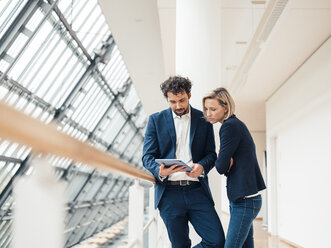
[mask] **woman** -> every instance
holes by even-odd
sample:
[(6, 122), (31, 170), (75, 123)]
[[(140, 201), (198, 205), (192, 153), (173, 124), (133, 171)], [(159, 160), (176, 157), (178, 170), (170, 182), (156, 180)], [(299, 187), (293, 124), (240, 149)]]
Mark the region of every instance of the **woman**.
[(220, 150), (215, 165), (218, 172), (227, 176), (227, 193), (230, 203), (230, 221), (225, 244), (225, 248), (254, 247), (253, 232), (253, 220), (257, 215), (261, 208), (262, 200), (259, 191), (266, 188), (257, 160), (254, 142), (245, 124), (234, 115), (235, 105), (231, 96), (225, 88), (217, 88), (209, 95), (203, 98), (203, 106), (205, 118), (212, 124), (219, 122), (222, 123), (219, 133), (220, 139)]

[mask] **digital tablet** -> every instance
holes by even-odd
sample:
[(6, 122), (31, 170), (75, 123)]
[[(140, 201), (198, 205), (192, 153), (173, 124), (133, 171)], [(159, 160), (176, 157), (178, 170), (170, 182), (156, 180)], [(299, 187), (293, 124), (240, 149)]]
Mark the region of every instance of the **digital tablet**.
[(161, 165), (163, 162), (165, 165), (165, 167), (169, 167), (175, 164), (178, 164), (178, 166), (184, 166), (188, 169), (186, 171), (188, 172), (192, 170), (192, 168), (188, 165), (182, 161), (178, 159), (155, 159), (155, 162), (159, 163)]

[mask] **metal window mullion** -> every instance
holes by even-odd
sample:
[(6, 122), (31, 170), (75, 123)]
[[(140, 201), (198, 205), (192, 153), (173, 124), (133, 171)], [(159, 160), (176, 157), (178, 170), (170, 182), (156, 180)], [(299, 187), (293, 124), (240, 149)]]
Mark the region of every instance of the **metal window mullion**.
[[(76, 42), (83, 52), (87, 59), (91, 61), (92, 60), (89, 54), (79, 39), (76, 34), (71, 27), (71, 25), (69, 24), (59, 8), (56, 5), (54, 8), (54, 11), (57, 15), (69, 33)], [(53, 4), (59, 0), (48, 0), (49, 2)]]
[(113, 70), (113, 67), (116, 67), (118, 63), (118, 61), (120, 58), (120, 54), (117, 48), (117, 46), (114, 46), (114, 50), (112, 54), (113, 57), (112, 58), (108, 63), (110, 63), (109, 67), (104, 67), (101, 72), (108, 78), (109, 77), (108, 74), (111, 74)]
[(7, 74), (11, 69), (16, 62), (17, 60), (22, 54), (25, 49), (31, 41), (35, 36), (37, 32), (41, 27), (46, 20), (50, 14), (55, 5), (59, 0), (55, 0), (52, 5), (43, 18), (31, 35), (22, 47), (15, 58), (13, 62), (9, 64), (8, 68), (6, 70), (0, 78), (0, 86), (3, 82), (3, 81), (7, 75)]
[(116, 102), (119, 95), (120, 94), (116, 94), (112, 100), (104, 114), (100, 119), (96, 125), (91, 132), (90, 135), (91, 136), (95, 135), (95, 133), (100, 126), (102, 122), (106, 119), (109, 113), (112, 108), (112, 107)]
[(142, 138), (139, 144), (139, 146), (138, 144), (135, 150), (134, 149), (133, 155), (129, 158), (128, 163), (130, 163), (131, 164), (133, 160), (133, 158), (134, 158), (136, 153), (141, 146), (143, 142), (143, 140)]
[[(120, 101), (116, 101), (118, 102), (118, 106), (121, 111), (122, 109), (122, 112), (124, 112), (126, 116), (124, 116), (124, 118), (127, 117), (128, 119), (136, 129), (138, 128), (134, 122), (132, 121), (131, 116), (125, 109), (123, 105)], [(101, 73), (100, 76), (107, 86), (108, 85), (107, 81), (103, 76)], [(132, 82), (131, 83), (132, 85)]]
[(13, 182), (18, 176), (23, 174), (28, 166), (29, 155), (21, 164), (21, 165), (19, 168), (12, 177), (8, 183), (5, 188), (0, 194), (0, 210), (5, 202), (12, 191), (13, 186)]
[(119, 63), (118, 66), (115, 67), (113, 73), (110, 75), (109, 80), (110, 82), (114, 81), (116, 83), (112, 83), (113, 88), (114, 87), (117, 87), (118, 85), (117, 80), (116, 82), (116, 77), (117, 79), (118, 75), (120, 75), (123, 69), (123, 64), (121, 63)]
[[(38, 8), (40, 3), (43, 2), (40, 0), (34, 0), (30, 1), (27, 1), (27, 2), (10, 26), (4, 34), (0, 40), (0, 60), (9, 49), (19, 35), (20, 33), (20, 29), (27, 24)], [(1, 79), (0, 82), (2, 81)]]
[[(109, 98), (107, 95), (103, 94), (102, 99), (101, 101), (100, 99), (100, 107), (98, 108), (97, 109), (94, 115), (95, 116), (103, 116), (103, 114), (106, 110), (105, 111), (107, 104), (108, 106)], [(99, 121), (94, 118), (90, 118), (90, 121), (87, 123), (86, 124), (88, 130), (92, 130), (95, 125), (96, 121), (97, 122)], [(102, 109), (101, 107), (102, 104)]]
[[(55, 100), (55, 99), (58, 95), (66, 81), (69, 76), (69, 74), (72, 72), (70, 71), (69, 71), (66, 76), (63, 80), (61, 84), (59, 86), (57, 90), (53, 95), (53, 96), (50, 101), (51, 101), (51, 102)], [(87, 68), (84, 68), (84, 64), (82, 64), (82, 68), (78, 71), (77, 71), (75, 76), (74, 78), (78, 77), (84, 69), (87, 70), (85, 69)], [(59, 105), (62, 100), (62, 99), (60, 96), (57, 101), (54, 105), (55, 106)], [(79, 65), (79, 63), (75, 63), (75, 67), (74, 65), (73, 70)], [(68, 90), (70, 86), (70, 84), (68, 84), (68, 86), (66, 90)]]
[(15, 81), (13, 80), (11, 80), (7, 81), (11, 86), (6, 87), (9, 88), (8, 94), (1, 100), (5, 101), (11, 95), (9, 94), (14, 94), (14, 89), (16, 88), (21, 91), (28, 96), (25, 98), (29, 98), (33, 99), (38, 102), (38, 104), (42, 105), (43, 106), (47, 109), (52, 109), (49, 103), (48, 103), (42, 99), (37, 96), (36, 96), (30, 91), (26, 88)]
[[(46, 93), (49, 93), (50, 91), (50, 86), (53, 86), (55, 83), (57, 79), (64, 70), (69, 63), (72, 59), (76, 58), (78, 58), (74, 56), (78, 49), (78, 47), (76, 47), (75, 52), (74, 50), (71, 54), (63, 64), (63, 66), (62, 66), (52, 82), (49, 87), (46, 91)], [(55, 92), (53, 95), (53, 97), (50, 97), (51, 101), (50, 99), (50, 103), (53, 98), (54, 100), (54, 94), (55, 95), (60, 91), (61, 85), (62, 84), (58, 84), (57, 88), (52, 91), (56, 91)], [(79, 64), (80, 63), (74, 63), (76, 64), (71, 64), (73, 65), (72, 70), (70, 70), (67, 74), (67, 75), (75, 69)], [(66, 77), (65, 76), (63, 80), (65, 80), (68, 78)], [(67, 49), (68, 51), (68, 47), (67, 47), (64, 52), (66, 52)], [(45, 97), (46, 95), (42, 96)]]
[(56, 119), (60, 121), (65, 116), (65, 112), (67, 108), (68, 108), (78, 95), (79, 92), (81, 88), (83, 88), (87, 83), (95, 66), (95, 61), (91, 61), (91, 63), (86, 69), (86, 70), (72, 90), (67, 97), (61, 106), (58, 110), (55, 116)]
[[(123, 82), (128, 80), (128, 76), (126, 75), (125, 68), (123, 67), (117, 72), (116, 76), (115, 74), (112, 76), (115, 76), (111, 79), (109, 79), (114, 81), (113, 86), (114, 87), (118, 89), (119, 91), (123, 85)], [(123, 78), (126, 77), (126, 79)]]
[(11, 239), (12, 239), (10, 234), (11, 232), (12, 221), (7, 221), (8, 225), (7, 223), (6, 228), (4, 231), (5, 232), (2, 232), (5, 241), (4, 242), (7, 246), (10, 243)]
[[(130, 149), (132, 149), (131, 154), (123, 154), (123, 158), (126, 158), (129, 164), (130, 163), (131, 165), (132, 160), (140, 147), (141, 147), (142, 143), (142, 141), (141, 137), (137, 134), (135, 138), (136, 138), (137, 142), (137, 144)], [(130, 147), (126, 148), (129, 149), (129, 148)]]
[(77, 201), (78, 198), (81, 194), (90, 181), (93, 177), (96, 172), (95, 168), (89, 175), (79, 191), (78, 191), (76, 195), (73, 199), (73, 202)]
[[(100, 93), (103, 93), (101, 88), (100, 88), (95, 84), (92, 83), (92, 91), (89, 96), (88, 94), (85, 95), (90, 97), (88, 99), (82, 98), (80, 103), (78, 103), (78, 106), (82, 106), (82, 103), (85, 103), (84, 106), (88, 106), (87, 108), (81, 107), (79, 111), (74, 113), (73, 112), (72, 118), (75, 118), (75, 120), (77, 123), (81, 123), (81, 121), (86, 115), (91, 107), (91, 104), (89, 103), (93, 102)], [(82, 112), (85, 111), (85, 113)], [(94, 79), (89, 79), (92, 80)], [(83, 101), (86, 100), (85, 102)], [(77, 104), (76, 101), (75, 103)]]
[[(43, 53), (48, 47), (56, 33), (51, 30), (51, 32), (46, 37), (44, 41), (41, 45), (34, 57), (31, 60), (25, 67), (20, 74), (17, 79), (17, 81), (20, 81), (23, 77), (26, 72), (33, 69), (37, 62), (39, 62), (39, 59)], [(25, 87), (28, 87), (29, 83), (28, 85)], [(42, 62), (41, 64), (43, 64)], [(38, 69), (37, 71), (39, 71)], [(33, 76), (32, 78), (34, 78)]]
[[(1, 27), (0, 25), (0, 34), (3, 28), (4, 29), (14, 14), (16, 12), (18, 8), (14, 8), (4, 21), (4, 24), (3, 22)], [(8, 0), (10, 1), (7, 1), (6, 6), (4, 6), (4, 7), (0, 12), (0, 16), (2, 16), (12, 2), (13, 1)], [(16, 7), (18, 4), (17, 2), (17, 4)], [(20, 5), (22, 4), (21, 2)], [(22, 3), (22, 0), (21, 1)]]
[(106, 76), (110, 82), (110, 79), (111, 81), (114, 76), (114, 73), (116, 76), (116, 74), (119, 69), (117, 68), (120, 68), (121, 64), (120, 56), (119, 55), (113, 63), (113, 66), (109, 68), (110, 69), (106, 72)]
[[(33, 80), (40, 71), (42, 69), (49, 59), (55, 53), (59, 54), (58, 55), (57, 58), (53, 63), (53, 64), (49, 66), (48, 73), (45, 74), (43, 78), (44, 79), (41, 79), (39, 84), (37, 88), (35, 88), (35, 94), (38, 94), (38, 92), (43, 84), (43, 82), (47, 81), (47, 79), (50, 75), (52, 73), (50, 73), (62, 57), (64, 53), (68, 48), (68, 46), (67, 46), (60, 52), (57, 51), (57, 48), (60, 44), (62, 40), (62, 38), (63, 37), (59, 36), (58, 40), (49, 51), (48, 55), (46, 56), (45, 56), (44, 60), (40, 63), (39, 67), (36, 71), (34, 76), (31, 78), (33, 78), (30, 82), (30, 85), (33, 81)], [(53, 85), (50, 82), (48, 89)], [(42, 97), (40, 98), (44, 98), (45, 93)], [(47, 92), (47, 91), (48, 90), (44, 91)]]
[(77, 117), (76, 121), (79, 123), (81, 123), (82, 119), (88, 120), (88, 116), (87, 116), (90, 112), (91, 108), (93, 107), (92, 103), (96, 101), (98, 101), (100, 95), (104, 95), (102, 88), (100, 88), (97, 84), (93, 83), (93, 91), (89, 94), (91, 95), (85, 95), (90, 97), (88, 99), (82, 99), (82, 103), (86, 100), (84, 106), (88, 106), (85, 108), (82, 107), (77, 115)]
[(126, 125), (130, 123), (131, 116), (129, 116), (126, 120), (124, 116), (125, 121), (115, 136), (112, 141), (107, 148), (107, 151), (110, 151), (111, 150), (114, 143), (123, 130)]
[[(17, 168), (17, 164), (8, 162), (5, 165), (5, 167), (9, 167), (12, 164), (11, 168), (6, 168), (6, 173), (1, 173), (2, 178), (0, 182), (1, 187), (3, 185), (4, 185), (7, 180), (7, 178), (11, 176), (11, 174), (13, 174), (16, 172), (12, 172)], [(0, 206), (1, 208), (1, 204)]]
[(109, 179), (108, 177), (104, 177), (103, 180), (103, 181), (98, 188), (92, 198), (92, 201), (96, 201), (98, 199), (96, 199), (99, 194), (101, 194), (102, 190), (106, 185), (107, 187), (107, 182)]
[[(90, 13), (86, 16), (85, 20), (82, 22), (81, 27), (85, 26), (86, 29), (91, 30), (95, 28), (95, 24), (97, 23), (99, 19), (97, 15), (95, 15), (95, 18), (93, 15), (94, 12), (98, 10), (97, 9), (98, 4), (96, 3), (93, 8), (94, 9), (91, 9)], [(85, 33), (81, 40), (83, 41), (85, 40), (89, 33)], [(92, 20), (91, 16), (93, 17), (96, 19), (92, 22), (91, 18)], [(89, 26), (85, 25), (89, 22)]]
[(128, 143), (126, 145), (120, 155), (120, 158), (123, 158), (125, 152), (131, 144), (131, 143), (137, 135), (138, 133), (139, 135), (139, 129), (137, 129), (134, 133), (132, 137)]

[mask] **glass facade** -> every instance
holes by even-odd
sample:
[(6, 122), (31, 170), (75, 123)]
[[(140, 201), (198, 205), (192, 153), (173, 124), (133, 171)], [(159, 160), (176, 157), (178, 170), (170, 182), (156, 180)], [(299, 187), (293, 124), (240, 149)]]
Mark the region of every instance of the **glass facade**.
[[(61, 131), (81, 141), (86, 142), (123, 160), (138, 168), (142, 168), (141, 157), (143, 138), (143, 130), (146, 124), (146, 116), (114, 39), (96, 0), (69, 1), (65, 0), (0, 0), (0, 100), (8, 105), (44, 123), (54, 122)], [(67, 182), (67, 193), (68, 197), (66, 223), (66, 247), (70, 247), (117, 222), (127, 216), (128, 208), (128, 188), (133, 183), (131, 179), (96, 170), (85, 164), (74, 162), (69, 159), (48, 154), (48, 160), (56, 170), (58, 178)], [(10, 247), (11, 243), (12, 207), (14, 203), (12, 196), (13, 180), (18, 176), (32, 174), (33, 166), (29, 165), (30, 151), (29, 147), (5, 140), (0, 138), (0, 247)]]

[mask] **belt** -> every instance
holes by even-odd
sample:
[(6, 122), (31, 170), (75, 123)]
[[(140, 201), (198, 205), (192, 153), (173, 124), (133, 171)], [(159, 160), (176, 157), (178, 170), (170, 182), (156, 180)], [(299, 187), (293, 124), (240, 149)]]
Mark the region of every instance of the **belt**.
[(177, 185), (181, 186), (196, 185), (197, 185), (201, 183), (199, 181), (183, 180), (179, 180), (177, 181), (168, 181), (167, 180), (166, 185)]

